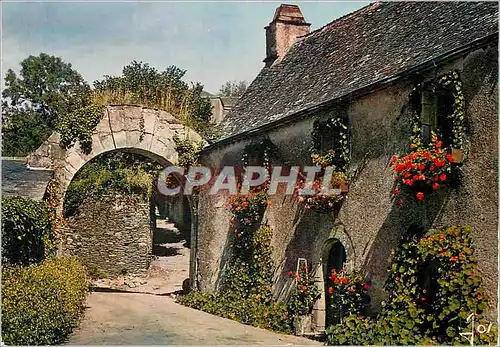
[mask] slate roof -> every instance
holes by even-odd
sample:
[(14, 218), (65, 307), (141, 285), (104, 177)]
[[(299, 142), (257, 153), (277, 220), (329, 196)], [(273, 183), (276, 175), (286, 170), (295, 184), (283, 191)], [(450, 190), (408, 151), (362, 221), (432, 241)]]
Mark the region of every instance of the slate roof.
[(8, 159), (2, 158), (2, 196), (18, 196), (40, 200), (43, 198), (46, 188), (52, 176), (52, 171), (40, 170), (31, 170), (27, 168), (26, 163), (24, 159)]
[(291, 47), (281, 63), (271, 67), (263, 68), (242, 97), (221, 124), (221, 139), (226, 139), (246, 131), (251, 130), (337, 98), (420, 65), (469, 44), (473, 41), (498, 32), (498, 2), (385, 2), (371, 4), (353, 13), (340, 18), (305, 36)]

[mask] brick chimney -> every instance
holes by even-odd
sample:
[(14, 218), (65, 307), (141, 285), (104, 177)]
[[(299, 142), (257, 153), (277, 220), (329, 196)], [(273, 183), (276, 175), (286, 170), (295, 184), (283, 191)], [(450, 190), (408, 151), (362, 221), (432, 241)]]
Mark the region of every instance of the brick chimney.
[(298, 6), (294, 5), (281, 4), (276, 10), (273, 20), (269, 25), (265, 27), (266, 33), (266, 57), (264, 61), (266, 68), (281, 61), (286, 54), (289, 48), (297, 41), (297, 37), (309, 33), (310, 24), (305, 22), (305, 20)]

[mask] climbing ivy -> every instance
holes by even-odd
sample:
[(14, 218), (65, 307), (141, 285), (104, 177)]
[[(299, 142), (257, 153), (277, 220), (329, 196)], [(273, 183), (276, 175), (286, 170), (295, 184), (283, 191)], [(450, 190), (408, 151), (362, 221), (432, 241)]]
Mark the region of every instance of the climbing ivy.
[[(347, 125), (342, 117), (332, 117), (324, 121), (316, 120), (313, 124), (313, 128), (311, 136), (313, 144), (311, 148), (311, 156), (316, 159), (318, 163), (326, 162), (327, 165), (335, 165), (338, 171), (344, 171), (349, 161), (349, 153), (348, 130)], [(323, 148), (323, 140), (332, 138), (334, 139), (333, 148)]]
[(452, 71), (445, 74), (438, 79), (438, 86), (443, 89), (448, 91), (453, 97), (452, 113), (447, 116), (453, 123), (453, 148), (462, 148), (464, 140), (464, 127), (465, 105), (465, 99), (463, 94), (462, 83), (458, 71)]
[(175, 145), (175, 149), (178, 154), (178, 165), (185, 168), (198, 165), (200, 154), (203, 147), (203, 142), (196, 142), (187, 138), (183, 139), (177, 136), (174, 136), (173, 139)]
[[(332, 177), (327, 188), (338, 189), (347, 184), (347, 177), (346, 172), (349, 161), (349, 149), (348, 128), (343, 117), (332, 117), (324, 121), (316, 120), (313, 124), (312, 138), (311, 157), (313, 164), (321, 168), (310, 188), (313, 191), (307, 195), (299, 194), (299, 191), (305, 188), (305, 175), (300, 174), (299, 178), (295, 191), (295, 197), (299, 202), (303, 203), (306, 209), (312, 209), (319, 213), (329, 213), (337, 208), (344, 199), (344, 195), (335, 195), (325, 194), (322, 190), (323, 186), (323, 182), (327, 167), (333, 168)], [(324, 142), (329, 139), (334, 139), (327, 145), (334, 148), (325, 148)]]
[(458, 71), (451, 71), (444, 74), (433, 81), (426, 83), (420, 83), (415, 86), (410, 94), (410, 101), (412, 113), (411, 124), (411, 129), (412, 133), (410, 138), (410, 142), (416, 148), (422, 145), (421, 99), (421, 95), (424, 88), (435, 93), (439, 91), (449, 93), (453, 98), (451, 108), (451, 112), (445, 116), (452, 124), (452, 128), (453, 136), (451, 144), (453, 148), (462, 149), (465, 137), (465, 128), (464, 124), (465, 112), (465, 98), (463, 92), (463, 85)]

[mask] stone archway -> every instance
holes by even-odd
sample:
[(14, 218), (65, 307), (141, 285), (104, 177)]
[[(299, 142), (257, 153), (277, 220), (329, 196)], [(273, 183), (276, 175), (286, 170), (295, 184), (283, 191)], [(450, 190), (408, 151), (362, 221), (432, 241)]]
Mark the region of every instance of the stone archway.
[[(92, 135), (92, 149), (90, 153), (86, 154), (82, 152), (78, 143), (66, 150), (60, 146), (60, 135), (55, 132), (34, 152), (28, 158), (28, 168), (35, 169), (47, 169), (52, 170), (59, 187), (61, 198), (59, 209), (60, 214), (63, 210), (63, 202), (69, 185), (78, 171), (87, 163), (94, 158), (107, 152), (124, 151), (135, 153), (148, 157), (165, 166), (176, 164), (178, 160), (178, 156), (173, 139), (176, 136), (199, 142), (203, 141), (202, 137), (191, 129), (185, 126), (177, 119), (166, 111), (131, 105), (124, 105), (120, 106), (109, 106), (104, 109), (102, 118)], [(195, 215), (197, 210), (196, 198), (188, 197), (192, 217), (191, 234), (192, 245), (191, 249), (190, 274), (191, 286), (195, 286), (196, 262), (196, 238), (197, 228)]]
[(316, 331), (321, 331), (325, 329), (327, 321), (327, 313), (329, 301), (329, 295), (327, 289), (328, 283), (327, 279), (331, 268), (339, 269), (345, 264), (349, 270), (354, 270), (354, 249), (351, 240), (345, 231), (344, 225), (340, 223), (334, 226), (323, 246), (321, 260), (316, 272), (316, 279), (317, 285), (321, 292), (321, 299), (317, 301), (313, 312)]
[(66, 150), (60, 146), (60, 137), (59, 133), (54, 133), (33, 153), (28, 158), (28, 167), (35, 168), (53, 169), (55, 177), (58, 182), (63, 196), (74, 175), (89, 161), (99, 155), (109, 151), (124, 150), (147, 156), (165, 166), (177, 163), (178, 157), (173, 139), (176, 135), (182, 138), (186, 137), (194, 141), (202, 141), (201, 136), (189, 128), (181, 124), (179, 120), (165, 111), (137, 106), (127, 105), (123, 106), (108, 106), (104, 111), (103, 117), (97, 126), (92, 136), (92, 150), (89, 154), (85, 154), (81, 151), (78, 143)]

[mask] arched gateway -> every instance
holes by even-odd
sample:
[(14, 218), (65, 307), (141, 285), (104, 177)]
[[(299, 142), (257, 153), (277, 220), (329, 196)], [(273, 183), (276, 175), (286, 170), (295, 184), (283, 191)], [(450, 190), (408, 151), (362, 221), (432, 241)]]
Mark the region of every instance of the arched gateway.
[[(105, 107), (103, 116), (92, 135), (92, 151), (88, 154), (83, 153), (78, 143), (66, 150), (60, 146), (60, 137), (59, 133), (54, 133), (34, 152), (28, 158), (28, 167), (32, 169), (48, 169), (53, 171), (61, 197), (59, 208), (60, 213), (63, 209), (64, 197), (69, 185), (79, 170), (92, 159), (104, 153), (120, 151), (140, 154), (154, 160), (160, 164), (166, 166), (176, 164), (178, 160), (178, 156), (173, 139), (176, 136), (198, 142), (202, 141), (201, 136), (189, 128), (185, 126), (177, 119), (167, 112), (133, 105)], [(191, 247), (190, 274), (192, 285), (195, 271), (195, 247)], [(193, 222), (191, 233), (196, 232), (196, 221)], [(191, 212), (197, 208), (192, 205), (192, 199), (188, 199), (191, 206)]]
[(178, 156), (172, 137), (188, 138), (194, 141), (202, 141), (201, 137), (191, 129), (183, 125), (174, 116), (164, 111), (137, 106), (126, 105), (124, 106), (108, 106), (104, 111), (103, 117), (92, 135), (92, 150), (88, 155), (82, 152), (78, 143), (66, 150), (60, 146), (60, 137), (59, 133), (54, 133), (34, 152), (28, 157), (28, 166), (35, 169), (39, 168), (52, 169), (61, 189), (61, 193), (64, 197), (66, 189), (76, 173), (89, 161), (99, 155), (107, 152), (120, 150), (132, 152), (146, 156), (165, 166), (177, 163)]

